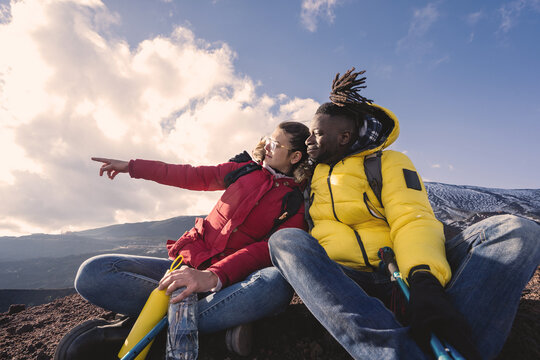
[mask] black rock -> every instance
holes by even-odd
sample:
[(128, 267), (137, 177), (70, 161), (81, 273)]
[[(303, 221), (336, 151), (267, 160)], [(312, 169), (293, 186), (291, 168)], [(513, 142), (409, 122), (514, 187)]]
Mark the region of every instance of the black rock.
[(18, 313), (26, 309), (26, 305), (24, 304), (13, 304), (9, 306), (8, 314), (13, 314)]

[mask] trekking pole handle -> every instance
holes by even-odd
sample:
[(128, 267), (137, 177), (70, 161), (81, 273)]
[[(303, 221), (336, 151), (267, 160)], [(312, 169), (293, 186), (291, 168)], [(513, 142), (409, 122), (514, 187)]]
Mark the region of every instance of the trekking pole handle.
[(397, 272), (399, 272), (395, 258), (395, 255), (393, 251), (390, 247), (384, 247), (379, 249), (378, 254), (379, 257), (387, 268), (390, 274), (392, 275)]

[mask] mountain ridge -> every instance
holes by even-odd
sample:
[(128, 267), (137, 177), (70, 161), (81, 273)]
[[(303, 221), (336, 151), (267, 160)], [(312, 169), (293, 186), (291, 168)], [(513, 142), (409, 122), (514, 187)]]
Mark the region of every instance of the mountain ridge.
[[(167, 257), (165, 244), (168, 239), (176, 239), (193, 226), (196, 216), (179, 216), (162, 220), (110, 225), (97, 228), (55, 235), (37, 234), (18, 237), (0, 237), (0, 271), (3, 275), (0, 279), (0, 289), (63, 288), (71, 287), (78, 267), (88, 257), (106, 253), (115, 253), (162, 257)], [(528, 218), (540, 224), (540, 189), (501, 189), (464, 185), (453, 185), (426, 181), (425, 186), (436, 217), (445, 225), (445, 235), (450, 238), (464, 228), (481, 219), (498, 214), (513, 214)]]

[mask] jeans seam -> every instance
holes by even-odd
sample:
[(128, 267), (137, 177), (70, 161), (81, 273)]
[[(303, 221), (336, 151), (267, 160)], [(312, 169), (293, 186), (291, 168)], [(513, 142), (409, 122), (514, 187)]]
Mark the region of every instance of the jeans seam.
[(119, 259), (111, 264), (112, 266), (112, 271), (123, 277), (126, 277), (141, 281), (148, 283), (149, 283), (154, 286), (155, 285), (159, 284), (159, 282), (154, 279), (128, 271), (122, 271), (118, 269), (117, 264), (119, 262), (123, 259)]
[(457, 242), (450, 247), (447, 248), (447, 252), (448, 251), (458, 246), (472, 237), (474, 237), (478, 235), (478, 233), (484, 233), (484, 230), (482, 229), (478, 229), (478, 230), (465, 237), (462, 237), (462, 240)]
[(213, 304), (205, 310), (199, 314), (200, 317), (205, 315), (213, 311), (219, 305), (227, 301), (229, 301), (237, 296), (246, 289), (247, 286), (250, 285), (255, 282), (262, 277), (261, 276), (260, 274), (256, 274), (246, 285), (239, 288), (225, 297), (219, 301)]

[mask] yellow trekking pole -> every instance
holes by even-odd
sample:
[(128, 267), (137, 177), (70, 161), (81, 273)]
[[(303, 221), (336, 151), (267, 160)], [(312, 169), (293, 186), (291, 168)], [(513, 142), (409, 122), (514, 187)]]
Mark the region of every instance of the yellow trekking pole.
[[(148, 298), (135, 323), (118, 354), (118, 358), (123, 360), (128, 359), (144, 360), (146, 357), (155, 337), (161, 329), (165, 327), (167, 323), (166, 313), (167, 314), (170, 296), (166, 294), (166, 290), (159, 290), (156, 288), (151, 293)], [(167, 273), (172, 271), (179, 267), (183, 260), (183, 258), (180, 254), (172, 263)], [(141, 346), (145, 341), (147, 345), (143, 347)]]

